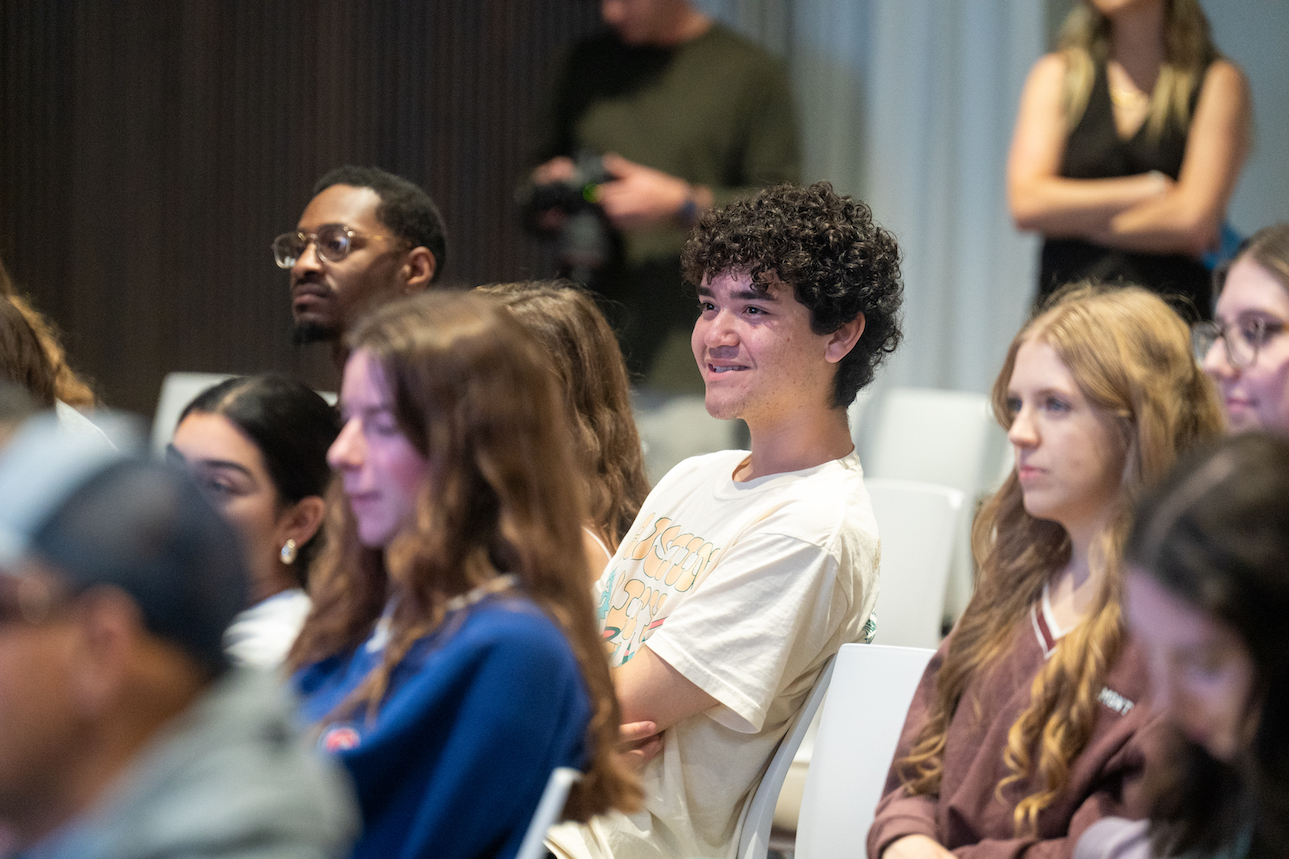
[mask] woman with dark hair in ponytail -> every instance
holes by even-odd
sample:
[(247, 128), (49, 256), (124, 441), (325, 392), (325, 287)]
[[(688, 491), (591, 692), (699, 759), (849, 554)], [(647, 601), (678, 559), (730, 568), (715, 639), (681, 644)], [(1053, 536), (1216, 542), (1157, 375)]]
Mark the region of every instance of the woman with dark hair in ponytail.
[(916, 694), (868, 840), (868, 855), (875, 859), (1013, 857), (1036, 845), (1044, 856), (1070, 856), (1078, 834), (1106, 814), (1143, 815), (1138, 799), (1143, 757), (1140, 733), (1149, 716), (1141, 703), (1147, 680), (1139, 651), (1125, 636), (1120, 606), (1122, 553), (1134, 498), (1166, 473), (1179, 451), (1219, 435), (1223, 424), (1215, 393), (1191, 356), (1188, 327), (1162, 300), (1137, 287), (1110, 291), (1087, 287), (1061, 293), (1015, 337), (993, 391), (993, 404), (1015, 450), (1015, 469), (976, 519), (972, 543), (980, 569), (976, 592), (958, 624), (931, 661)]
[(307, 385), (278, 375), (231, 378), (202, 392), (182, 411), (169, 452), (182, 460), (213, 503), (240, 532), (250, 574), (251, 605), (234, 622), (225, 637), (228, 651), (238, 662), (272, 668), (280, 667), (309, 610), (307, 588), (310, 566), (322, 544), (323, 497), (332, 478), (325, 456), (340, 429), (337, 411)]
[(381, 307), (351, 332), (341, 394), (344, 427), (328, 455), (344, 486), (329, 497), (328, 543), (313, 578), (313, 609), (290, 656), (306, 719), (319, 725), (322, 746), (342, 760), (353, 776), (366, 826), (354, 857), (513, 857), (553, 768), (567, 765), (585, 772), (564, 810), (575, 819), (637, 804), (641, 789), (616, 751), (620, 718), (587, 587), (582, 525), (587, 520), (584, 482), (565, 427), (563, 403), (540, 347), (508, 311), (482, 295), (435, 292)]

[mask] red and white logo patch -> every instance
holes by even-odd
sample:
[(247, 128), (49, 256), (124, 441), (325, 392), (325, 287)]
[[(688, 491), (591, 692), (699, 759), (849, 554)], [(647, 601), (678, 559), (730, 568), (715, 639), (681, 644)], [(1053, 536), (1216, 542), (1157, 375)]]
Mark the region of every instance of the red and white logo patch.
[(360, 735), (354, 728), (347, 726), (331, 728), (322, 735), (321, 744), (326, 752), (333, 754), (339, 752), (355, 748), (360, 744), (361, 739)]

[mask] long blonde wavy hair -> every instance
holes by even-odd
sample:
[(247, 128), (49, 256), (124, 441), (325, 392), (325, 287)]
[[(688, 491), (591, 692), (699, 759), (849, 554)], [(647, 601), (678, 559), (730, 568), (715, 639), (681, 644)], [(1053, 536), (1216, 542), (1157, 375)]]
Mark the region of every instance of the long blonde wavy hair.
[(585, 739), (590, 759), (583, 779), (571, 792), (565, 814), (579, 821), (612, 808), (632, 810), (641, 798), (640, 785), (616, 750), (621, 719), (586, 582), (581, 525), (585, 518), (584, 488), (564, 423), (563, 405), (537, 342), (508, 311), (481, 295), (435, 291), (385, 305), (363, 319), (347, 338), (351, 349), (365, 349), (383, 370), (399, 431), (430, 463), (432, 476), (419, 488), (414, 522), (382, 552), (359, 544), (353, 512), (336, 480), (328, 496), (327, 542), (310, 575), (313, 607), (287, 661), (294, 670), (358, 648), (367, 638), (391, 595), (396, 596), (383, 660), (339, 707), (340, 713), (375, 712), (387, 694), (392, 672), (417, 642), (445, 624), (448, 599), (480, 586), (500, 585), (502, 573), (515, 573), (522, 593), (558, 624), (575, 655), (593, 707)]
[[(1170, 119), (1181, 128), (1190, 122), (1191, 98), (1207, 67), (1219, 54), (1212, 40), (1209, 24), (1198, 0), (1165, 0), (1164, 25), (1165, 57), (1151, 96), (1146, 126), (1147, 134), (1156, 139), (1162, 134)], [(1065, 97), (1067, 123), (1071, 130), (1077, 125), (1086, 108), (1096, 75), (1096, 67), (1109, 61), (1112, 22), (1085, 0), (1070, 12), (1062, 27), (1057, 48), (1066, 58)]]
[[(1164, 475), (1180, 451), (1221, 434), (1223, 426), (1219, 403), (1211, 384), (1192, 357), (1187, 326), (1160, 298), (1136, 286), (1118, 289), (1084, 285), (1058, 292), (1015, 338), (991, 393), (994, 410), (1005, 429), (1011, 426), (1007, 391), (1020, 345), (1029, 342), (1047, 343), (1070, 371), (1088, 403), (1110, 417), (1117, 430), (1124, 462), (1123, 479), (1110, 524), (1088, 554), (1099, 570), (1100, 589), (1084, 620), (1066, 636), (1032, 683), (1030, 705), (1011, 727), (1003, 757), (1010, 774), (996, 787), (996, 796), (1005, 803), (1007, 788), (1037, 779), (1037, 789), (1015, 801), (1014, 824), (1017, 837), (1036, 832), (1038, 814), (1052, 803), (1066, 785), (1071, 764), (1089, 741), (1097, 715), (1097, 696), (1123, 642), (1120, 563), (1133, 503), (1143, 489)], [(1058, 523), (1033, 518), (1025, 511), (1021, 488), (1014, 469), (974, 522), (971, 544), (981, 571), (976, 591), (952, 635), (928, 718), (901, 767), (908, 795), (939, 793), (947, 731), (968, 684), (1013, 646), (1017, 628), (1051, 577), (1070, 560), (1070, 537)]]

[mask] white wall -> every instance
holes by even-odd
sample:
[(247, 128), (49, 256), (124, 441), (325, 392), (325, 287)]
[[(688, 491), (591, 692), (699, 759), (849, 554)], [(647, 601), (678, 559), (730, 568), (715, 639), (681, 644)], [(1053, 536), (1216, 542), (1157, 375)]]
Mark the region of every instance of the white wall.
[[(844, 0), (698, 0), (701, 7), (784, 56), (792, 72), (803, 139), (804, 179), (830, 179), (839, 190), (865, 197), (880, 222), (895, 231), (905, 252), (906, 342), (878, 383), (987, 391), (1033, 294), (1037, 267), (1037, 239), (1014, 231), (1004, 201), (1004, 167), (1020, 89), (1029, 66), (1048, 48), (1049, 14), (1061, 15), (1075, 0)], [(1285, 0), (1202, 0), (1220, 49), (1244, 68), (1252, 83), (1256, 117), (1256, 144), (1230, 208), (1230, 220), (1242, 234), (1289, 217), (1289, 2)]]

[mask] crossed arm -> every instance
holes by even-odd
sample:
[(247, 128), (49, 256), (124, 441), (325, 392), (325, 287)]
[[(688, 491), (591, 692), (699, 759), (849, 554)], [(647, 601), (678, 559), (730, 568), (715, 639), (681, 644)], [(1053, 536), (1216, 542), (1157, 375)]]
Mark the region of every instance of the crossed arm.
[(1191, 124), (1178, 181), (1156, 173), (1104, 179), (1070, 179), (1059, 176), (1067, 135), (1062, 94), (1067, 61), (1054, 53), (1036, 63), (1025, 85), (1009, 157), (1007, 179), (1009, 204), (1017, 226), (1053, 237), (1080, 238), (1127, 250), (1197, 256), (1215, 243), (1222, 220), (1249, 147), (1251, 107), (1248, 85), (1240, 69), (1221, 59), (1209, 66)]
[(640, 765), (661, 751), (663, 731), (685, 718), (702, 712), (719, 703), (715, 698), (700, 688), (644, 645), (627, 663), (611, 671), (622, 712), (622, 740), (631, 757)]

